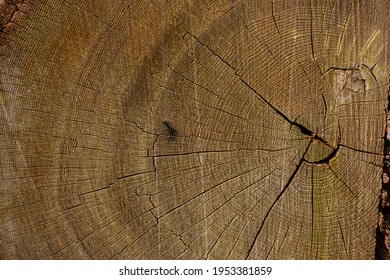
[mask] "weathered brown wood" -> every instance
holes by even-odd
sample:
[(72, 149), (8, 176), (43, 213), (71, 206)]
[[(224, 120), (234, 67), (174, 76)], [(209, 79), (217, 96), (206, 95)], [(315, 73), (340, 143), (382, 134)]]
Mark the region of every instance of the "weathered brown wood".
[[(387, 113), (386, 140), (385, 138), (385, 154), (383, 180), (383, 185), (381, 191), (380, 203), (379, 212), (379, 220), (377, 232), (376, 257), (376, 259), (386, 260), (390, 260), (390, 176), (390, 123), (390, 104), (388, 104)], [(389, 99), (390, 97), (390, 86), (389, 88)]]
[(169, 0), (137, 1), (47, 1), (0, 1), (0, 11), (3, 15), (0, 25), (0, 156), (0, 258), (9, 259), (373, 259), (375, 255), (379, 200), (383, 171), (384, 145), (389, 67), (389, 5), (386, 0), (238, 1), (173, 1)]

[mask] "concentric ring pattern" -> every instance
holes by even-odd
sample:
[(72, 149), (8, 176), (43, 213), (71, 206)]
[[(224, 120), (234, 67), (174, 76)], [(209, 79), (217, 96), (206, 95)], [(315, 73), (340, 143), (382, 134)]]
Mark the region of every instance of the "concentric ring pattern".
[(388, 49), (389, 26), (386, 1), (163, 1), (64, 1), (49, 0), (7, 4), (13, 15), (3, 27), (0, 39), (1, 149), (0, 257), (10, 259), (85, 259), (373, 259), (375, 254), (375, 239), (381, 181), (388, 84)]

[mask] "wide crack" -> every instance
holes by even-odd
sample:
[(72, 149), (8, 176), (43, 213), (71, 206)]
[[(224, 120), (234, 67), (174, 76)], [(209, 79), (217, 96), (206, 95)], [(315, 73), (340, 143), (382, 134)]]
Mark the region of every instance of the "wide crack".
[(389, 176), (390, 172), (390, 144), (388, 132), (389, 127), (390, 95), (390, 89), (389, 87), (388, 103), (386, 113), (387, 119), (385, 132), (384, 139), (384, 154), (383, 165), (382, 186), (379, 203), (378, 210), (378, 224), (376, 232), (376, 240), (375, 259), (382, 260), (390, 260), (390, 196), (390, 180)]

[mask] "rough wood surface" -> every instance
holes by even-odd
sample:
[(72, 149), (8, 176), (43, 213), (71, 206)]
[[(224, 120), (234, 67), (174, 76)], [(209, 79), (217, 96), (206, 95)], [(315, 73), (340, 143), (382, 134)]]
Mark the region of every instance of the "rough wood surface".
[[(376, 259), (390, 260), (390, 176), (390, 112), (390, 104), (388, 104), (387, 113), (387, 122), (385, 144), (385, 158), (384, 163), (383, 184), (381, 192), (379, 212), (379, 220), (377, 232)], [(390, 98), (390, 86), (389, 88), (389, 100)]]
[(389, 3), (385, 0), (267, 1), (178, 1), (173, 0), (115, 1), (4, 1), (0, 2), (0, 157), (0, 258), (9, 259), (372, 259), (375, 255), (379, 200), (383, 169), (389, 61)]

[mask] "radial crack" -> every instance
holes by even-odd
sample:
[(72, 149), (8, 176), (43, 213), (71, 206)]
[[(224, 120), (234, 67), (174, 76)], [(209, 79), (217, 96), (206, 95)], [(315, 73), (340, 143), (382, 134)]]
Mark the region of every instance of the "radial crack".
[(317, 59), (315, 57), (314, 46), (313, 29), (313, 9), (312, 4), (311, 2), (310, 9), (310, 35), (311, 47), (311, 51), (313, 60)]
[(279, 115), (289, 123), (294, 126), (295, 126), (300, 129), (303, 134), (311, 137), (320, 141), (327, 146), (334, 148), (325, 141), (325, 140), (318, 136), (313, 132), (301, 124), (297, 123), (296, 121), (292, 121), (284, 114), (274, 106), (251, 86), (243, 78), (238, 72), (237, 69), (219, 55), (213, 50), (204, 43), (196, 36), (194, 35), (186, 29), (185, 28), (183, 29), (200, 43), (198, 44), (200, 44), (206, 48), (214, 55), (218, 58), (231, 69), (233, 70), (235, 75), (252, 91), (264, 102), (269, 106)]
[(277, 30), (280, 35), (280, 31), (277, 24), (274, 12), (274, 3), (272, 0), (271, 5), (272, 5), (271, 12), (274, 23)]
[(270, 213), (276, 204), (280, 199), (287, 189), (291, 184), (296, 175), (300, 169), (300, 168), (305, 161), (304, 158), (312, 142), (310, 142), (307, 147), (298, 164), (283, 189), (274, 201), (268, 210), (263, 219), (260, 227), (256, 234), (256, 235), (247, 253), (247, 256), (246, 258), (247, 260), (253, 248), (268, 217)]

